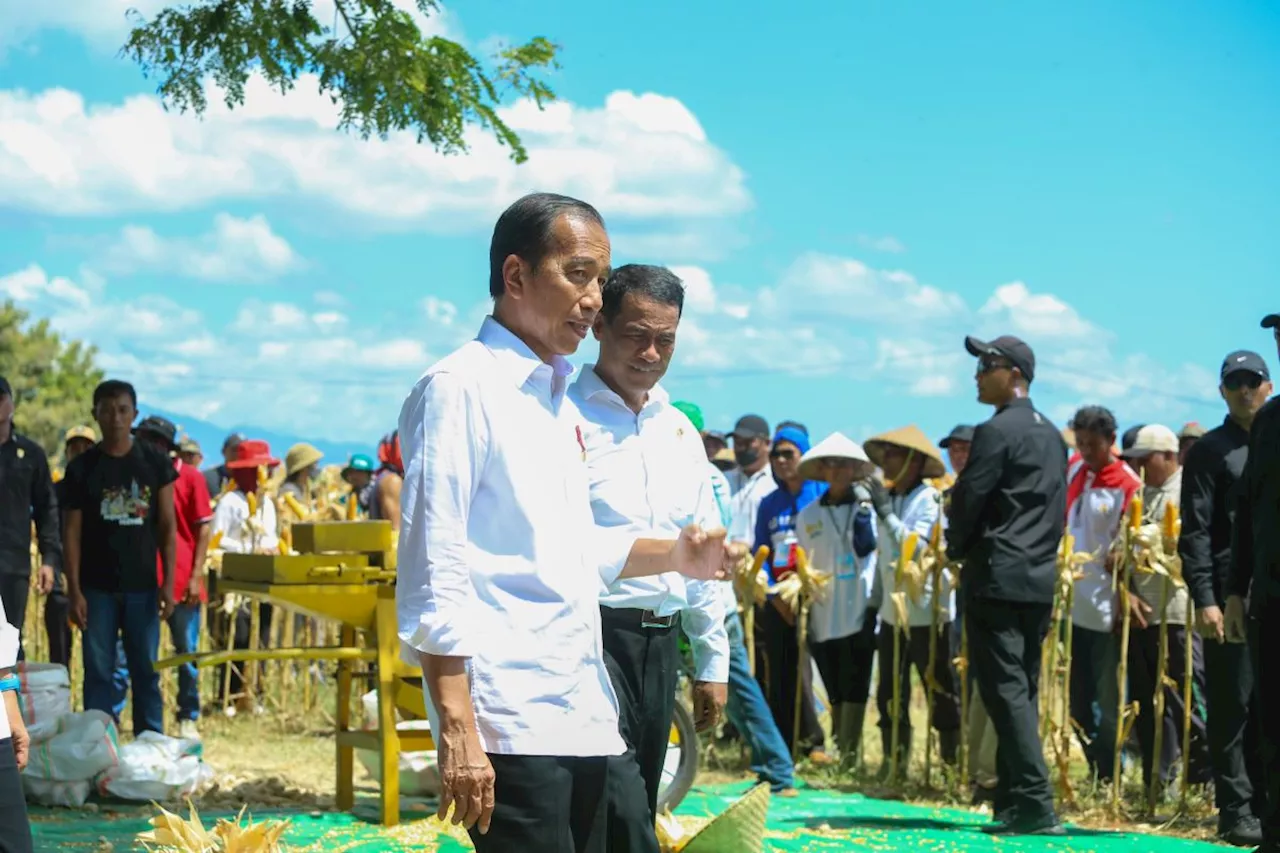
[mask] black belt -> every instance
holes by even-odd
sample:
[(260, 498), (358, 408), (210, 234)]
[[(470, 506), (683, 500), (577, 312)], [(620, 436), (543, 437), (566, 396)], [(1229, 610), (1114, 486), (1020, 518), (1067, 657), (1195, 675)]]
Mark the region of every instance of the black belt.
[(602, 605), (601, 610), (604, 617), (616, 622), (646, 628), (669, 628), (675, 625), (678, 618), (678, 614), (662, 616), (651, 610), (632, 608), (614, 608)]

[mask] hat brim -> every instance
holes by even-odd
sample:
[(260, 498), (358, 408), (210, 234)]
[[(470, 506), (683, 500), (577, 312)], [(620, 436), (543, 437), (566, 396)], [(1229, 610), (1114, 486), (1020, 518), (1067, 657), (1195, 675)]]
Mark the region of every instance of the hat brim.
[(833, 454), (824, 454), (803, 461), (798, 468), (798, 474), (802, 479), (826, 482), (827, 479), (823, 472), (823, 462), (828, 459), (838, 459), (854, 463), (855, 470), (853, 480), (861, 480), (871, 476), (875, 470), (875, 465), (869, 461), (856, 459), (850, 456)]
[(286, 464), (286, 476), (291, 476), (310, 467), (323, 459), (323, 454), (318, 452), (312, 453), (309, 452), (295, 460), (292, 465)]
[(1280, 313), (1275, 314), (1270, 314), (1263, 318), (1261, 322), (1261, 327), (1265, 329), (1272, 328), (1270, 329), (1280, 328)]
[(888, 475), (889, 472), (885, 471), (884, 454), (888, 447), (893, 446), (918, 453), (925, 462), (921, 473), (922, 479), (932, 479), (941, 477), (946, 474), (946, 468), (944, 463), (919, 449), (879, 439), (871, 439), (863, 442), (863, 448), (874, 464)]
[(225, 467), (230, 470), (251, 469), (255, 469), (262, 466), (271, 467), (278, 466), (281, 462), (274, 457), (258, 458), (243, 460), (235, 460), (226, 463)]
[(984, 355), (1001, 355), (1000, 351), (989, 343), (972, 336), (966, 336), (965, 341), (965, 347), (968, 353), (976, 357), (980, 357)]
[(136, 436), (145, 435), (153, 436), (162, 440), (168, 445), (171, 450), (177, 450), (179, 446), (177, 441), (158, 431), (142, 425), (132, 428), (132, 434)]

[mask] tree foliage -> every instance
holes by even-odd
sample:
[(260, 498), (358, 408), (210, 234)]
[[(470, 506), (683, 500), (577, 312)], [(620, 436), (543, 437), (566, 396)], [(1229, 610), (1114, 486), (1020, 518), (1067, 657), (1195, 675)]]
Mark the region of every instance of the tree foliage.
[(63, 434), (69, 427), (90, 422), (93, 390), (103, 378), (103, 373), (95, 365), (96, 349), (77, 341), (65, 342), (50, 328), (48, 319), (29, 324), (29, 314), (19, 309), (9, 300), (0, 307), (0, 373), (11, 383), (15, 404), (14, 424), (17, 430), (41, 444), (53, 460), (60, 454)]
[[(412, 16), (388, 0), (333, 0), (339, 26), (327, 26), (314, 15), (312, 0), (196, 0), (187, 6), (163, 10), (150, 22), (131, 12), (135, 27), (122, 52), (140, 65), (146, 75), (158, 78), (158, 92), (166, 106), (201, 115), (207, 107), (205, 80), (210, 77), (224, 92), (228, 108), (244, 105), (245, 83), (255, 71), (282, 94), (292, 89), (301, 73), (315, 73), (321, 90), (341, 108), (340, 128), (383, 138), (393, 130), (409, 130), (447, 155), (467, 151), (464, 132), (472, 123), (489, 131), (510, 150), (513, 161), (524, 162), (528, 155), (517, 134), (500, 119), (496, 110), (504, 97), (515, 95), (530, 97), (541, 107), (556, 95), (535, 73), (556, 67), (557, 46), (541, 36), (520, 46), (501, 49), (486, 66), (456, 41), (423, 34)], [(415, 0), (423, 16), (438, 13), (438, 0)]]

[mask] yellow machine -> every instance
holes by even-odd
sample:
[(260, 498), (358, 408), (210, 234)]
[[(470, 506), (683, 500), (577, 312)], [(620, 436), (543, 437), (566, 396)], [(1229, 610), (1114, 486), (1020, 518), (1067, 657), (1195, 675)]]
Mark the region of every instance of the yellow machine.
[[(426, 718), (420, 670), (400, 660), (395, 604), (395, 558), (390, 523), (384, 520), (356, 521), (296, 522), (292, 527), (292, 542), (297, 554), (223, 554), (218, 590), (255, 598), (341, 624), (340, 645), (324, 648), (239, 649), (176, 656), (157, 663), (158, 669), (193, 662), (200, 667), (233, 661), (284, 660), (335, 660), (338, 664), (336, 722), (337, 763), (336, 804), (347, 811), (354, 806), (354, 751), (358, 748), (376, 750), (380, 756), (380, 817), (385, 826), (399, 823), (399, 752), (435, 750), (430, 732), (398, 732), (395, 725), (397, 707), (407, 718)], [(350, 712), (353, 668), (356, 661), (376, 662), (378, 703), (377, 729), (368, 731), (352, 730)]]

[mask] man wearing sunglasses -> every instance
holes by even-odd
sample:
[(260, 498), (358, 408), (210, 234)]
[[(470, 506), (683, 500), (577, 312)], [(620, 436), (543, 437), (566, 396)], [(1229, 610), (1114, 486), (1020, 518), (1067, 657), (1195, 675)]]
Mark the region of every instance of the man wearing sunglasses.
[[(1263, 406), (1252, 423), (1248, 460), (1242, 478), (1235, 523), (1231, 571), (1224, 619), (1227, 641), (1238, 644), (1248, 642), (1260, 711), (1258, 718), (1266, 793), (1266, 809), (1256, 813), (1261, 819), (1263, 843), (1259, 849), (1265, 853), (1280, 852), (1280, 720), (1275, 712), (1277, 692), (1274, 664), (1265, 664), (1267, 659), (1274, 660), (1274, 650), (1280, 642), (1276, 617), (1280, 612), (1280, 397)], [(1280, 314), (1270, 314), (1260, 324), (1272, 332), (1280, 355)]]
[(1206, 433), (1187, 453), (1181, 497), (1182, 525), (1179, 547), (1185, 577), (1197, 610), (1198, 629), (1205, 638), (1204, 649), (1208, 712), (1207, 728), (1219, 818), (1218, 833), (1223, 840), (1241, 847), (1261, 844), (1261, 829), (1258, 818), (1264, 799), (1258, 738), (1258, 711), (1253, 693), (1253, 677), (1247, 645), (1226, 643), (1223, 608), (1227, 596), (1238, 486), (1248, 455), (1249, 432), (1256, 414), (1273, 390), (1267, 365), (1259, 354), (1241, 349), (1226, 356), (1220, 370), (1220, 392), (1229, 412), (1222, 424)]

